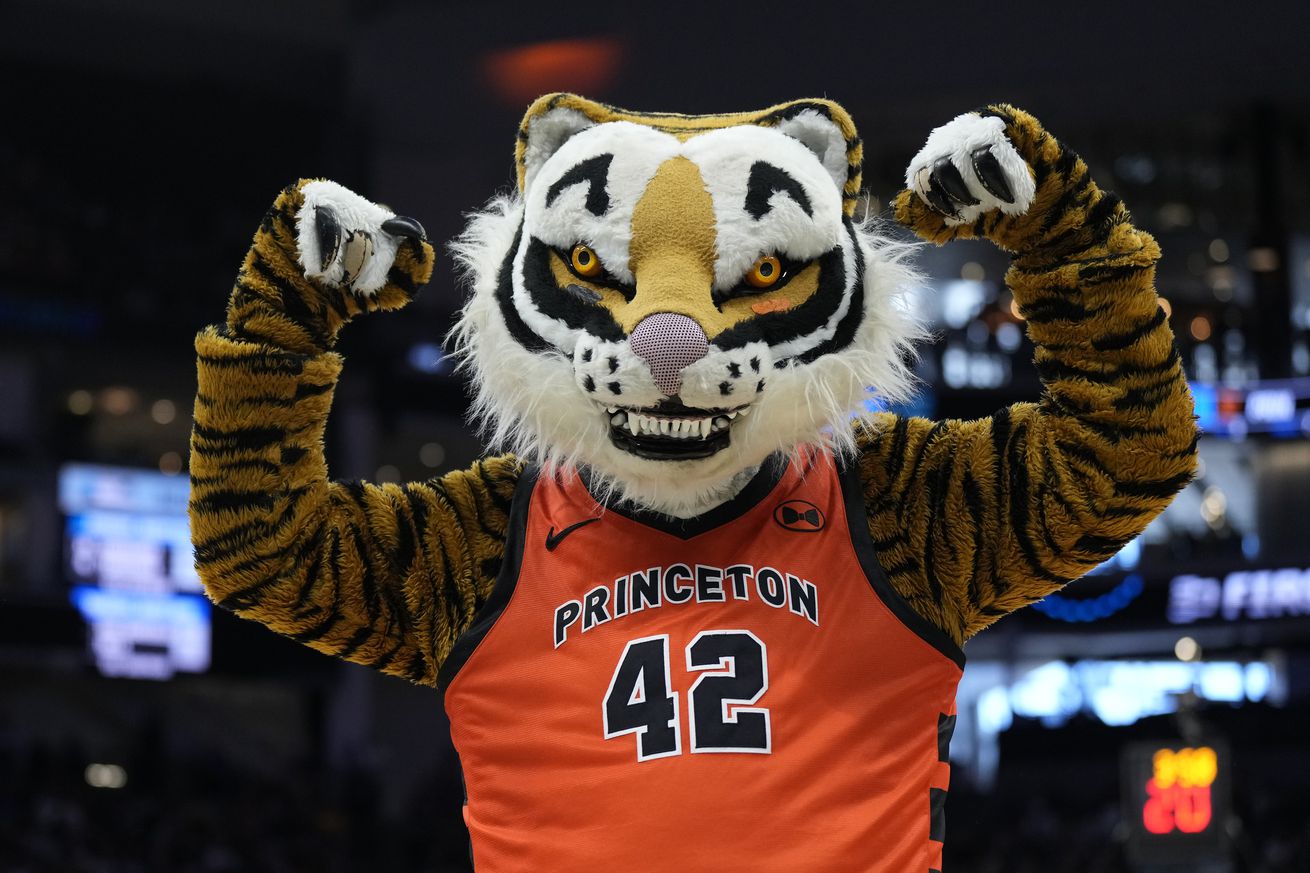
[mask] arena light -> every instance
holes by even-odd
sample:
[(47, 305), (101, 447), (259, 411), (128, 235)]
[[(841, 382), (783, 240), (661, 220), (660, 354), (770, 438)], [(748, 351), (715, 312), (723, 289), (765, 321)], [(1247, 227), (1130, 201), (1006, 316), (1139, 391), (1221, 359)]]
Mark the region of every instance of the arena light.
[(127, 780), (127, 774), (122, 766), (115, 764), (91, 763), (84, 769), (84, 780), (88, 786), (95, 788), (118, 789), (125, 787)]
[(544, 93), (555, 91), (596, 94), (605, 90), (613, 83), (621, 66), (623, 47), (620, 41), (610, 36), (549, 41), (497, 51), (486, 56), (482, 63), (482, 72), (487, 83), (498, 98), (508, 105), (520, 107)]

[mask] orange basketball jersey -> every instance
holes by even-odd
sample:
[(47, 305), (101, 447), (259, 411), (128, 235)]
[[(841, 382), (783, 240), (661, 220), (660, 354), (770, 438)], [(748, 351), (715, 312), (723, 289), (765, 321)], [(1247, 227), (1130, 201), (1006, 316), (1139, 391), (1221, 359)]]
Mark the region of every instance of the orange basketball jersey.
[(940, 868), (948, 769), (946, 759), (963, 656), (942, 632), (917, 615), (892, 591), (874, 554), (855, 474), (840, 470), (827, 453), (806, 460), (767, 465), (736, 499), (689, 522), (597, 504), (580, 478), (525, 475), (516, 495), (504, 566), (484, 613), (458, 642), (439, 678), (465, 778), (474, 864), (479, 873), (622, 873), (750, 870), (756, 873), (923, 873)]

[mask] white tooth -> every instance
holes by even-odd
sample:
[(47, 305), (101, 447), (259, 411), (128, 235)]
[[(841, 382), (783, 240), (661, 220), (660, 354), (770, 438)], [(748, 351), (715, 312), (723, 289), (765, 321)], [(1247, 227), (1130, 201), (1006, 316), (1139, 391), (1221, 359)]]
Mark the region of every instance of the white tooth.
[(666, 419), (661, 419), (658, 423), (660, 433), (664, 435), (670, 434), (671, 430), (671, 422)]
[(732, 412), (728, 412), (726, 416), (730, 419), (734, 419), (738, 414), (738, 412), (734, 411)]
[(710, 420), (707, 418), (702, 418), (696, 424), (696, 434), (699, 438), (703, 438), (708, 435), (710, 428)]
[(625, 422), (627, 417), (624, 413), (616, 412), (610, 419), (612, 425), (617, 426), (622, 426)]
[(679, 420), (675, 423), (677, 433), (682, 434), (689, 434), (691, 422), (686, 420)]
[(615, 406), (610, 406), (606, 408), (610, 414), (619, 412), (619, 408)]
[(632, 414), (627, 417), (627, 426), (631, 434), (636, 435), (639, 431), (639, 426), (640, 416)]
[(738, 414), (743, 415), (744, 415), (748, 414), (749, 410), (748, 408), (744, 408), (740, 410), (739, 409)]
[(720, 430), (729, 426), (729, 419), (723, 416), (719, 416), (713, 419), (713, 428), (716, 430)]

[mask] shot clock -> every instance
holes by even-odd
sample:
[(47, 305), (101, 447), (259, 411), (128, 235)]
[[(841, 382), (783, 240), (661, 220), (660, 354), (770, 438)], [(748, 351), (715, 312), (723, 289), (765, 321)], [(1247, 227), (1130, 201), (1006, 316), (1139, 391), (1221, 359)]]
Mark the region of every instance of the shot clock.
[(1122, 760), (1124, 815), (1129, 834), (1127, 847), (1130, 859), (1142, 870), (1225, 870), (1229, 856), (1229, 763), (1227, 747), (1216, 738), (1187, 745), (1175, 742), (1135, 743), (1125, 748)]

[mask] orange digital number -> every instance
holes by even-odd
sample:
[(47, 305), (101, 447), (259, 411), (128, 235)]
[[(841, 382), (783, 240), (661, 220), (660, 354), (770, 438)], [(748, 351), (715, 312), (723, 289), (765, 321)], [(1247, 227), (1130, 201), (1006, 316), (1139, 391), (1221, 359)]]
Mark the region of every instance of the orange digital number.
[(1176, 830), (1182, 833), (1199, 833), (1209, 826), (1212, 819), (1211, 786), (1217, 777), (1218, 764), (1216, 751), (1209, 747), (1174, 749), (1160, 749), (1153, 756), (1153, 776), (1146, 784), (1147, 798), (1142, 809), (1143, 826), (1152, 834), (1167, 834)]

